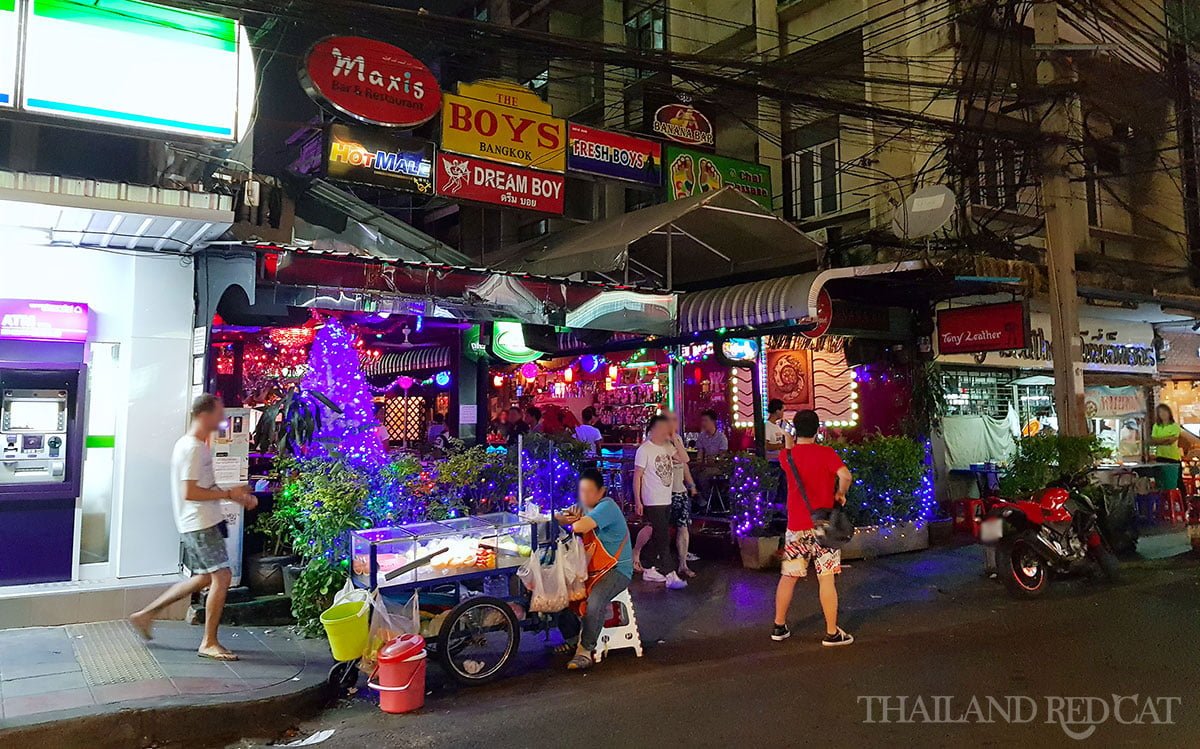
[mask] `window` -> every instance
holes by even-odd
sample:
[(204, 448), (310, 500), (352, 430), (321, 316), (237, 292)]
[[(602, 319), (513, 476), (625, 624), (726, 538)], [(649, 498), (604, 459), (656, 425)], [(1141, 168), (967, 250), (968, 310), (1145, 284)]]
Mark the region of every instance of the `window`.
[(979, 143), (975, 149), (975, 170), (969, 181), (971, 204), (1015, 211), (1020, 208), (1020, 191), (1028, 181), (1025, 156), (1011, 144), (997, 143)]
[[(644, 0), (625, 0), (625, 15), (626, 41), (627, 45), (639, 50), (665, 50), (666, 4), (661, 0), (655, 0), (651, 2)], [(639, 77), (650, 72), (638, 70)]]
[(789, 181), (787, 188), (788, 200), (788, 216), (794, 219), (807, 219), (827, 216), (840, 211), (840, 172), (839, 145), (836, 139), (791, 153), (786, 158)]

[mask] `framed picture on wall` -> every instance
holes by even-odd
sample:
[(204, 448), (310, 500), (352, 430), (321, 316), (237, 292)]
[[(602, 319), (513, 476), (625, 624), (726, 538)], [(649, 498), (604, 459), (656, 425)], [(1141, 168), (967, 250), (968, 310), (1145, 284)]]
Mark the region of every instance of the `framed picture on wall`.
[(767, 353), (767, 399), (778, 398), (784, 402), (785, 411), (793, 412), (814, 407), (811, 351), (801, 349), (797, 350), (772, 350)]

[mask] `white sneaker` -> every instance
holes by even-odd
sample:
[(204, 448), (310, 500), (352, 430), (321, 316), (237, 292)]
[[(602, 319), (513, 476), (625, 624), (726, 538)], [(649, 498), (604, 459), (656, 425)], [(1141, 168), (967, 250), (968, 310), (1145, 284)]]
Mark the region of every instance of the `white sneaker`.
[(642, 574), (642, 579), (647, 582), (659, 583), (663, 583), (667, 582), (668, 578), (660, 573), (656, 568), (652, 567), (644, 570)]
[(679, 576), (676, 572), (673, 571), (664, 578), (665, 587), (670, 590), (679, 590), (687, 588), (688, 583)]
[(689, 552), (686, 556), (686, 561), (691, 562), (699, 561), (700, 557), (693, 553)]

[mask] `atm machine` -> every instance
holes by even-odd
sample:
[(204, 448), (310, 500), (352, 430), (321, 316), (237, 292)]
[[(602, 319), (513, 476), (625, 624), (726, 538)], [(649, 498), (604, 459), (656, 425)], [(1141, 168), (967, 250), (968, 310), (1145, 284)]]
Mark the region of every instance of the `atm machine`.
[[(76, 508), (80, 497), (84, 442), (86, 371), (84, 356), (86, 333), (86, 306), (75, 305), (82, 309), (84, 332), (64, 341), (61, 330), (38, 326), (29, 329), (0, 326), (0, 586), (72, 580), (75, 569), (76, 539)], [(38, 336), (54, 335), (51, 340), (39, 340)]]

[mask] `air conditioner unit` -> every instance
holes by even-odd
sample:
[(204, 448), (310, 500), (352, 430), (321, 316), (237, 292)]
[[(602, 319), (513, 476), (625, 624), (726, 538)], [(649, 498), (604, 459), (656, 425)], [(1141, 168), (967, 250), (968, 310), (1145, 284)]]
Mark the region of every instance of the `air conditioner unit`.
[(804, 232), (809, 238), (823, 246), (827, 246), (829, 239), (829, 232), (827, 227), (826, 227)]

